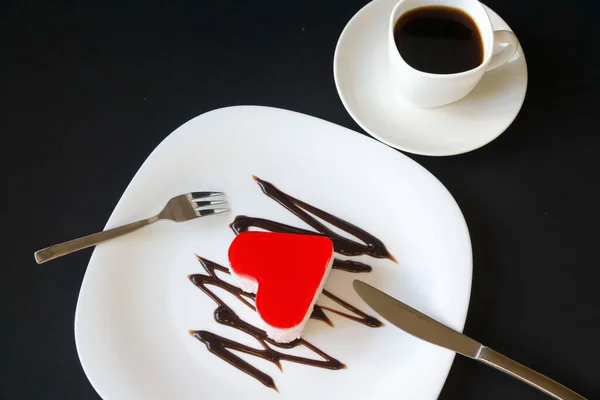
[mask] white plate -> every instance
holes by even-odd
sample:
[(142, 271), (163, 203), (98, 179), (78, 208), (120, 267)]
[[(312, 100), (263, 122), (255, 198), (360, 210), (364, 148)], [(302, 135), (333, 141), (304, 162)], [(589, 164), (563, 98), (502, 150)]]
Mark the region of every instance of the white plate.
[[(519, 49), (510, 62), (485, 75), (474, 91), (460, 101), (441, 107), (424, 109), (414, 107), (405, 101), (394, 88), (388, 75), (387, 64), (387, 29), (391, 12), (398, 0), (374, 0), (358, 12), (349, 22), (341, 34), (334, 54), (334, 76), (339, 96), (350, 115), (365, 131), (377, 139), (393, 147), (416, 154), (436, 156), (454, 155), (475, 150), (492, 141), (505, 131), (515, 119), (523, 104), (527, 87), (527, 68), (523, 50)], [(494, 29), (511, 29), (508, 25), (493, 11), (486, 7)]]
[[(227, 248), (234, 236), (227, 224), (238, 214), (263, 217), (305, 228), (305, 224), (262, 193), (251, 174), (270, 181), (282, 190), (360, 226), (381, 239), (400, 263), (364, 258), (375, 270), (367, 274), (354, 274), (333, 270), (326, 288), (364, 310), (373, 313), (352, 290), (351, 281), (358, 276), (460, 331), (464, 326), (470, 294), (472, 259), (468, 230), (456, 202), (440, 182), (418, 164), (390, 148), (354, 132), (319, 119), (279, 109), (260, 107), (231, 107), (204, 114), (184, 124), (160, 144), (141, 167), (117, 205), (105, 228), (110, 228), (154, 214), (171, 195), (198, 190), (220, 190), (226, 193), (233, 212), (180, 224), (162, 222), (95, 248), (81, 288), (75, 319), (75, 336), (81, 363), (94, 388), (105, 399), (329, 399), (334, 398), (435, 399), (443, 385), (455, 354), (420, 341), (389, 325), (373, 329), (331, 314), (335, 328), (311, 319), (304, 337), (347, 365), (348, 369), (334, 371), (283, 362), (283, 373), (266, 361), (245, 357), (275, 379), (279, 394), (208, 352), (204, 345), (189, 335), (189, 329), (205, 329), (258, 347), (256, 342), (241, 333), (217, 324), (213, 319), (214, 303), (188, 280), (187, 275), (202, 272), (194, 253), (227, 266)], [(240, 307), (235, 309), (244, 320), (256, 318), (252, 311)]]

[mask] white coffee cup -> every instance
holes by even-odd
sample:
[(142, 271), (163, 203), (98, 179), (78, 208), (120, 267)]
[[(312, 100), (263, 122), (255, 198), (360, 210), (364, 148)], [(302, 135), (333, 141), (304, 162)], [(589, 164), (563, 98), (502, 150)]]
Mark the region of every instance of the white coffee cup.
[[(459, 100), (471, 92), (482, 78), (485, 73), (506, 63), (516, 53), (518, 46), (518, 40), (512, 31), (502, 30), (494, 31), (488, 15), (483, 5), (478, 0), (401, 0), (394, 8), (390, 18), (388, 30), (388, 59), (391, 78), (397, 89), (404, 98), (417, 107), (435, 107), (445, 105)], [(448, 74), (437, 74), (420, 71), (412, 67), (404, 61), (397, 48), (394, 37), (394, 28), (397, 21), (408, 11), (427, 6), (444, 6), (458, 9), (469, 15), (477, 25), (483, 44), (483, 61), (479, 66), (467, 71)], [(493, 54), (497, 45), (504, 45), (503, 49)]]

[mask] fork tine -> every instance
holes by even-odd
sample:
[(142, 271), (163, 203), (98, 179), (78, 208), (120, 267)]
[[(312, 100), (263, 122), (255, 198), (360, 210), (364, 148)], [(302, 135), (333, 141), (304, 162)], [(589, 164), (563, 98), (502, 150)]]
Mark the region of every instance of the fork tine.
[(216, 208), (212, 209), (207, 209), (195, 210), (199, 213), (200, 217), (211, 215), (218, 214), (230, 211), (230, 209), (228, 208)]
[(203, 192), (192, 192), (191, 195), (193, 200), (206, 198), (211, 197), (223, 196), (225, 194), (222, 192), (205, 191)]
[(194, 201), (195, 205), (196, 205), (195, 210), (198, 210), (198, 208), (202, 208), (203, 207), (219, 205), (225, 204), (228, 202), (223, 200), (219, 200), (217, 201)]

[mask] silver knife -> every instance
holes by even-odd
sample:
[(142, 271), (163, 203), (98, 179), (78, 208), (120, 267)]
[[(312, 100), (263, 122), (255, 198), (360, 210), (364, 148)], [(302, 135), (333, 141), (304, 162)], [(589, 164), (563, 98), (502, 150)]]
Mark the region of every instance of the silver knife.
[(353, 285), (355, 290), (363, 300), (386, 320), (408, 333), (418, 338), (482, 362), (508, 374), (532, 386), (557, 399), (564, 400), (585, 400), (585, 398), (553, 380), (520, 364), (435, 320), (377, 289), (359, 280), (354, 280)]

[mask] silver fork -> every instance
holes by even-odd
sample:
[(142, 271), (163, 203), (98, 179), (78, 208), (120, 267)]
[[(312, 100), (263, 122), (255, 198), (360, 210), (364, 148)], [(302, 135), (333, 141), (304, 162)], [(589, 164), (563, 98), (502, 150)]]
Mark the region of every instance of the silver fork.
[(177, 196), (170, 199), (160, 213), (152, 217), (111, 229), (62, 243), (51, 246), (40, 250), (34, 253), (36, 262), (40, 264), (45, 262), (100, 243), (132, 232), (138, 229), (149, 225), (159, 220), (170, 220), (176, 222), (182, 222), (205, 216), (223, 213), (230, 210), (226, 208), (213, 207), (216, 206), (226, 204), (226, 201), (220, 200), (201, 200), (204, 199), (213, 198), (225, 195), (221, 192), (209, 192), (193, 192)]

